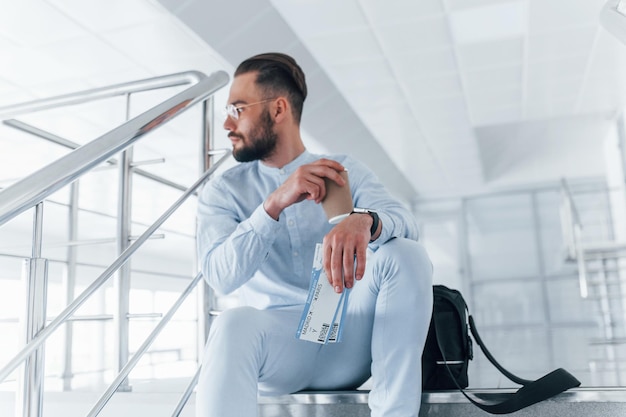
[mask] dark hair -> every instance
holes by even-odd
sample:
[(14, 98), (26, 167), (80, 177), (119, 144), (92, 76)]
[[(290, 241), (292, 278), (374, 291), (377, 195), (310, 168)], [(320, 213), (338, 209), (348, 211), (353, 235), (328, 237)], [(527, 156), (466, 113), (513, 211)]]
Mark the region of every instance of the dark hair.
[(296, 121), (300, 123), (303, 106), (304, 101), (307, 95), (307, 90), (304, 73), (300, 67), (293, 58), (285, 54), (279, 53), (265, 53), (248, 58), (239, 65), (235, 72), (235, 76), (251, 72), (257, 72), (256, 84), (261, 88), (267, 98), (280, 94), (286, 95), (293, 109), (293, 114)]

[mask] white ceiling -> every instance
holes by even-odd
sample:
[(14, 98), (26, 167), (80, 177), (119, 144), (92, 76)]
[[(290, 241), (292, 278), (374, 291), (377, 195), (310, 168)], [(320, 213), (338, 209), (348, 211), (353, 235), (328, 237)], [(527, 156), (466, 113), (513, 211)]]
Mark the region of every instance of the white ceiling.
[[(626, 48), (600, 27), (598, 17), (605, 0), (242, 0), (216, 3), (203, 0), (21, 0), (0, 0), (0, 106), (120, 82), (193, 69), (209, 73), (221, 68), (231, 72), (235, 64), (254, 53), (273, 50), (294, 54), (306, 71), (311, 93), (305, 108), (303, 125), (314, 151), (351, 152), (370, 165), (395, 193), (406, 199), (465, 194), (521, 184), (554, 181), (563, 176), (572, 177), (603, 175), (602, 140), (613, 117), (625, 100)], [(123, 121), (123, 111), (104, 102), (82, 109), (19, 118), (81, 144)], [(7, 183), (48, 160), (52, 153), (36, 156), (17, 145), (34, 141), (3, 126), (0, 131), (3, 146), (10, 144), (12, 152), (0, 152), (1, 179)], [(165, 154), (177, 175), (183, 176), (181, 143), (197, 139), (181, 139), (186, 125), (178, 124), (159, 133), (166, 139), (143, 145), (143, 158)], [(145, 108), (150, 99), (136, 98), (133, 109)], [(16, 154), (33, 159), (32, 166), (17, 162)], [(225, 90), (216, 96), (219, 104), (225, 100)], [(227, 143), (220, 132), (217, 143)]]

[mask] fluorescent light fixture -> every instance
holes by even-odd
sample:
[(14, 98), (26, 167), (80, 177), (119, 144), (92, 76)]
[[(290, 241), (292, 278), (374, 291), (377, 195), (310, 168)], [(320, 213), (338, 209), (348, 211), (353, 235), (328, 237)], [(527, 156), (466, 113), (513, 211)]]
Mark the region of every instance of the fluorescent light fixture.
[(452, 33), (455, 40), (458, 44), (466, 44), (499, 40), (522, 36), (527, 32), (527, 2), (516, 1), (499, 4), (495, 4), (487, 6), (456, 11), (450, 14), (450, 24)]
[(600, 21), (602, 26), (610, 33), (623, 43), (626, 44), (626, 1), (622, 0), (608, 0), (600, 14)]

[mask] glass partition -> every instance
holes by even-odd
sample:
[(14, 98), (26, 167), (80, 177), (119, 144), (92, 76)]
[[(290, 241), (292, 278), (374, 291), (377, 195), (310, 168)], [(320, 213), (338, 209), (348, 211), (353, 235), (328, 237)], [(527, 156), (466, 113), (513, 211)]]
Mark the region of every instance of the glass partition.
[[(577, 263), (566, 261), (559, 209), (561, 196), (559, 184), (551, 187), (436, 201), (419, 201), (414, 208), (422, 226), (422, 237), (435, 265), (434, 282), (456, 287), (463, 293), (483, 340), (497, 360), (506, 368), (524, 378), (535, 379), (556, 368), (563, 367), (577, 377), (584, 386), (613, 386), (626, 384), (624, 302), (619, 265), (615, 260), (588, 260), (586, 269), (590, 278), (590, 297), (581, 298)], [(585, 243), (609, 242), (613, 238), (611, 213), (606, 185), (601, 181), (587, 181), (572, 185), (573, 197), (584, 227)], [(518, 386), (501, 375), (475, 346), (475, 358), (470, 365), (470, 388), (514, 387)], [(603, 285), (592, 285), (602, 279)]]

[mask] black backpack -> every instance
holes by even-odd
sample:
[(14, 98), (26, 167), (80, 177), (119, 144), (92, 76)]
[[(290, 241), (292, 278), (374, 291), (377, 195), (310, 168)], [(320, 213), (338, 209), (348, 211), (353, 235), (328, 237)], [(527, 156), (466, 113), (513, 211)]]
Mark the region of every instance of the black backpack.
[[(423, 391), (431, 391), (457, 389), (461, 391), (469, 401), (485, 411), (494, 414), (504, 414), (513, 412), (551, 397), (571, 388), (578, 387), (581, 382), (562, 368), (557, 369), (535, 381), (520, 378), (503, 368), (490, 353), (479, 336), (472, 316), (468, 314), (468, 308), (460, 292), (442, 285), (434, 285), (433, 290), (433, 312), (422, 358), (422, 371)], [(474, 339), (490, 362), (504, 375), (512, 381), (523, 386), (517, 392), (504, 401), (497, 402), (480, 399), (464, 391), (468, 386), (468, 365), (473, 356), (472, 340), (470, 336), (470, 330)]]

